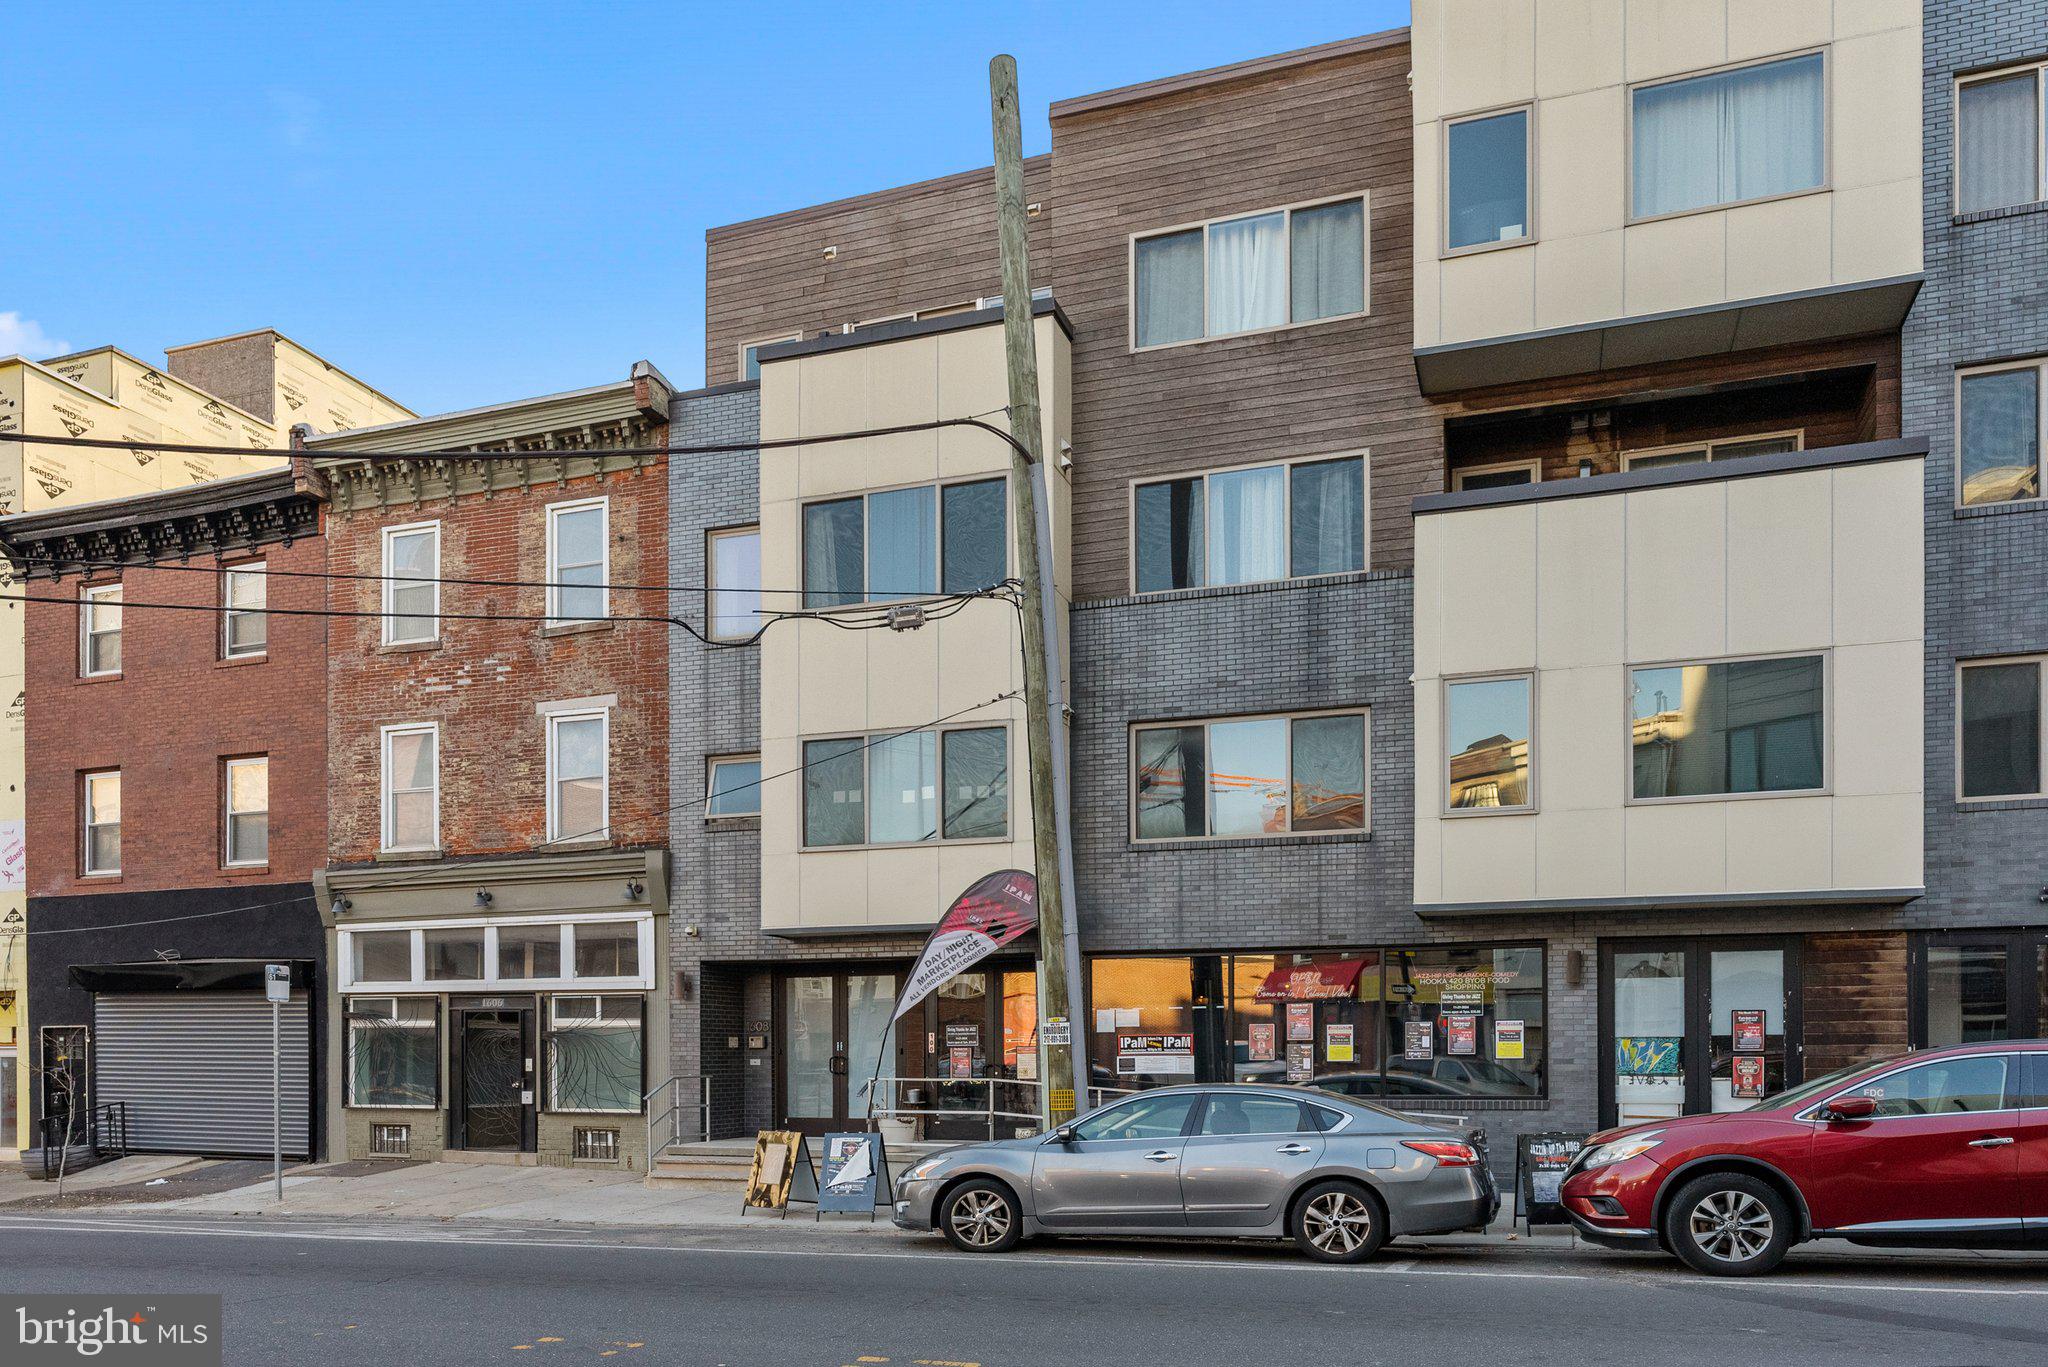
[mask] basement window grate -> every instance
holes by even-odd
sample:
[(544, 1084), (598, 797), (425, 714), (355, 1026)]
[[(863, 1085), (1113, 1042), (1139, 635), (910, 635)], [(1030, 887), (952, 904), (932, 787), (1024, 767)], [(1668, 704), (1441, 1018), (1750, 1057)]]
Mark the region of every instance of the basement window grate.
[(370, 1153), (374, 1156), (407, 1157), (410, 1152), (410, 1124), (376, 1124), (372, 1126)]
[(617, 1163), (620, 1158), (620, 1131), (616, 1129), (591, 1129), (579, 1128), (574, 1131), (573, 1160), (580, 1162), (600, 1162)]

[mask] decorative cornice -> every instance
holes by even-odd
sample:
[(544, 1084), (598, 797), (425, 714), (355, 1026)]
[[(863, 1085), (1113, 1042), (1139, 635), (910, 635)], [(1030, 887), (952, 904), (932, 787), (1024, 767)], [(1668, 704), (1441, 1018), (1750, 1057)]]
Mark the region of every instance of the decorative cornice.
[(320, 534), (323, 497), (309, 471), (283, 468), (121, 499), (101, 501), (0, 519), (0, 548), (24, 577), (73, 573), (111, 561), (139, 566), (197, 556), (219, 556), (273, 544), (285, 545)]

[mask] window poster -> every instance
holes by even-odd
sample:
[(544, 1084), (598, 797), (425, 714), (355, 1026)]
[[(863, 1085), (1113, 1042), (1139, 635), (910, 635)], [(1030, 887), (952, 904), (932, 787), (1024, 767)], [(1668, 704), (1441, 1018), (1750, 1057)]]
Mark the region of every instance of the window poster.
[(1476, 1055), (1478, 1050), (1477, 1042), (1479, 1018), (1473, 1014), (1459, 1013), (1446, 1017), (1447, 1053), (1455, 1056), (1460, 1055), (1467, 1056)]
[(1032, 1081), (1038, 1079), (1038, 1052), (1034, 1049), (1019, 1049), (1016, 1054), (1016, 1078), (1023, 1081)]
[(1761, 1099), (1765, 1094), (1765, 1060), (1761, 1054), (1737, 1054), (1732, 1060), (1732, 1096), (1739, 1099)]
[(1121, 1075), (1176, 1075), (1191, 1076), (1195, 1073), (1194, 1037), (1190, 1032), (1153, 1035), (1118, 1035), (1117, 1040), (1118, 1049), (1117, 1072)]
[(1434, 1058), (1434, 1027), (1432, 1021), (1422, 1019), (1405, 1021), (1404, 1034), (1404, 1057), (1413, 1060), (1428, 1060)]
[(1733, 1048), (1736, 1053), (1762, 1053), (1766, 1046), (1766, 1028), (1767, 1012), (1762, 1009), (1745, 1010), (1739, 1009), (1733, 1011), (1731, 1029)]
[(949, 1052), (950, 1076), (955, 1079), (971, 1079), (973, 1075), (973, 1048), (969, 1046), (951, 1046)]
[(1271, 1022), (1253, 1022), (1248, 1024), (1248, 1059), (1252, 1062), (1270, 1062), (1276, 1060), (1276, 1026)]
[(1504, 1019), (1495, 1021), (1495, 1049), (1494, 1056), (1496, 1060), (1522, 1060), (1525, 1056), (1525, 1022), (1518, 1019)]
[(1287, 1041), (1292, 1042), (1314, 1042), (1314, 1005), (1310, 1002), (1294, 1002), (1286, 1005)]
[(1313, 1042), (1289, 1042), (1287, 1049), (1287, 1060), (1286, 1077), (1287, 1081), (1296, 1083), (1312, 1081), (1314, 1076)]
[(1351, 1024), (1332, 1023), (1324, 1028), (1325, 1060), (1332, 1063), (1353, 1063), (1355, 1056), (1355, 1027)]

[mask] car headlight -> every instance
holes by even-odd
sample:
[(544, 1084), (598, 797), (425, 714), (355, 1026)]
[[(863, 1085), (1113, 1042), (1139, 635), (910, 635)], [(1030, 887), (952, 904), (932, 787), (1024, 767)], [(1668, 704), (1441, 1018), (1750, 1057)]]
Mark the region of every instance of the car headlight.
[(1641, 1156), (1658, 1146), (1662, 1141), (1658, 1137), (1662, 1130), (1651, 1130), (1620, 1138), (1600, 1146), (1578, 1160), (1577, 1166), (1582, 1170), (1605, 1166)]
[(944, 1159), (941, 1155), (922, 1159), (907, 1172), (905, 1180), (912, 1181), (928, 1178), (936, 1174), (944, 1165)]

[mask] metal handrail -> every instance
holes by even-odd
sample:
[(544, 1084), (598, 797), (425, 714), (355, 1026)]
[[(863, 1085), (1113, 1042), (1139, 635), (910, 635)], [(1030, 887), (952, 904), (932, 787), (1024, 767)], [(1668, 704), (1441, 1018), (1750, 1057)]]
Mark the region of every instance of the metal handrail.
[[(68, 1112), (42, 1116), (38, 1123), (44, 1180), (50, 1180), (64, 1151), (76, 1144), (84, 1149), (89, 1158), (108, 1154), (123, 1158), (129, 1154), (126, 1102), (113, 1102), (85, 1108), (83, 1127), (74, 1129), (72, 1114)], [(53, 1158), (53, 1137), (56, 1154)]]
[[(985, 1118), (989, 1139), (995, 1139), (998, 1119), (1027, 1122), (1034, 1126), (1042, 1124), (1044, 1113), (1042, 1107), (1027, 1113), (996, 1108), (994, 1091), (998, 1086), (1033, 1089), (1043, 1094), (1044, 1084), (1042, 1080), (995, 1077), (964, 1078), (950, 1077), (894, 1077), (880, 1080), (890, 1091), (885, 1104), (877, 1104), (868, 1112), (870, 1121), (916, 1117), (929, 1117), (956, 1120), (980, 1116)], [(894, 1089), (922, 1084), (957, 1087), (978, 1086), (983, 1089), (984, 1104), (977, 1107), (906, 1106), (898, 1103)], [(1089, 1109), (1102, 1105), (1109, 1096), (1135, 1094), (1136, 1088), (1088, 1087)]]
[[(650, 1167), (656, 1154), (684, 1143), (683, 1119), (686, 1112), (694, 1110), (698, 1120), (695, 1141), (708, 1141), (711, 1136), (711, 1077), (704, 1075), (677, 1075), (658, 1085), (643, 1096), (643, 1110), (647, 1118), (647, 1154)], [(685, 1083), (695, 1083), (695, 1101), (686, 1099)], [(667, 1128), (666, 1137), (657, 1145), (657, 1132), (665, 1124)], [(657, 1103), (664, 1094), (668, 1094), (667, 1106), (657, 1109)]]

